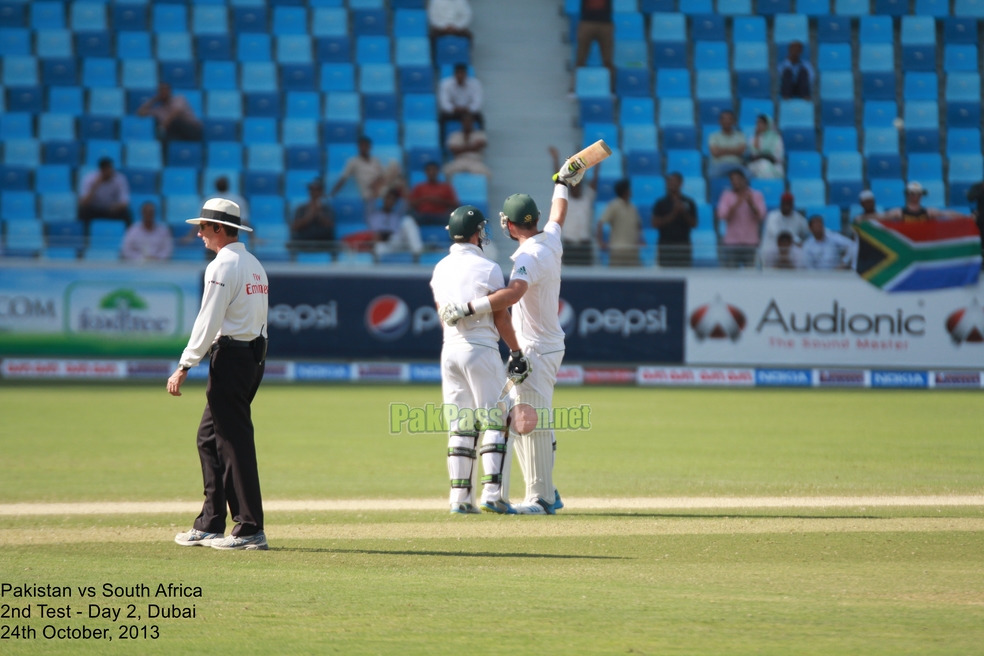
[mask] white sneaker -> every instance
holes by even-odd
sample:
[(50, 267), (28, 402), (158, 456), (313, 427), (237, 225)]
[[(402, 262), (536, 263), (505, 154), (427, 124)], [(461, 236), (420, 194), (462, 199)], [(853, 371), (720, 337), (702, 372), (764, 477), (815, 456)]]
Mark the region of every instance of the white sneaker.
[(450, 514), (480, 514), (482, 511), (470, 503), (464, 502), (451, 503)]
[(261, 531), (256, 534), (249, 536), (230, 536), (220, 540), (213, 540), (210, 547), (221, 550), (268, 550), (269, 548), (264, 532)]
[(178, 545), (185, 546), (210, 546), (214, 540), (222, 540), (224, 536), (218, 533), (208, 533), (194, 528), (185, 533), (180, 533), (176, 535), (174, 540)]
[(534, 502), (513, 506), (516, 514), (525, 515), (555, 515), (556, 513), (552, 504), (549, 504), (542, 499), (537, 498)]

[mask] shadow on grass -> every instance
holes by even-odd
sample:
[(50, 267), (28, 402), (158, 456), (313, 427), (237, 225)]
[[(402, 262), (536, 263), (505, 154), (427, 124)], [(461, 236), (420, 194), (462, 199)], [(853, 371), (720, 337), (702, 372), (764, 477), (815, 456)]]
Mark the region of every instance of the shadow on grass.
[(574, 516), (634, 518), (689, 519), (817, 519), (821, 520), (828, 519), (888, 519), (892, 517), (864, 515), (804, 515), (776, 514), (772, 515), (764, 514), (705, 514), (683, 513), (648, 513), (626, 512), (592, 513), (578, 512), (568, 516)]
[(572, 555), (556, 554), (530, 553), (465, 552), (418, 550), (387, 550), (353, 549), (316, 548), (296, 547), (271, 547), (270, 551), (279, 551), (301, 553), (361, 554), (368, 555), (423, 556), (455, 557), (494, 558), (564, 559), (619, 560), (631, 560), (631, 558), (612, 556)]

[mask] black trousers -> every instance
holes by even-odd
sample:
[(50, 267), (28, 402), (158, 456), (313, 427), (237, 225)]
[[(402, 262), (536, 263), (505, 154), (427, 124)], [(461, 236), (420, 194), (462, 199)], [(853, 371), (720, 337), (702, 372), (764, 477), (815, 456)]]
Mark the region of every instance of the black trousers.
[(784, 69), (780, 82), (780, 94), (782, 98), (795, 98), (810, 99), (812, 94), (809, 75), (805, 67), (801, 67), (795, 77), (790, 69)]
[(263, 377), (264, 365), (256, 363), (252, 349), (235, 347), (215, 347), (211, 356), (208, 384), (206, 392), (207, 402), (198, 431), (197, 444), (202, 466), (205, 500), (202, 511), (193, 527), (204, 532), (225, 533), (226, 504), (236, 524), (232, 532), (234, 536), (248, 536), (263, 530), (263, 512), (256, 457), (250, 405)]
[(203, 141), (203, 126), (201, 123), (189, 121), (181, 118), (175, 118), (164, 131), (164, 137), (166, 140), (183, 141)]

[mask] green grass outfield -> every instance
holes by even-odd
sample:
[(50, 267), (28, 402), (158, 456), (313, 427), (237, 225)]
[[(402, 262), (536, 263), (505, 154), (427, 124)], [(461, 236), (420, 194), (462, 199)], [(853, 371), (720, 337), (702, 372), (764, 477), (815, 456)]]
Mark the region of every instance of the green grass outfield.
[[(441, 512), (269, 512), (270, 553), (229, 553), (177, 547), (168, 541), (191, 524), (192, 515), (94, 515), (4, 516), (0, 529), (0, 582), (84, 586), (178, 583), (203, 587), (200, 599), (72, 599), (74, 619), (41, 619), (36, 605), (58, 600), (0, 598), (15, 606), (33, 604), (30, 620), (0, 619), (0, 627), (27, 625), (39, 632), (34, 640), (0, 641), (2, 653), (186, 653), (202, 649), (242, 653), (529, 654), (693, 653), (820, 654), (984, 653), (984, 507), (566, 511), (555, 517), (451, 517)], [(984, 493), (983, 397), (980, 392), (669, 390), (626, 388), (566, 388), (558, 391), (555, 406), (591, 405), (592, 430), (560, 433), (556, 482), (566, 497), (976, 495)], [(203, 386), (189, 385), (180, 400), (169, 397), (160, 385), (0, 385), (0, 506), (31, 502), (200, 500), (200, 475), (193, 437), (203, 403)], [(437, 387), (319, 387), (266, 385), (254, 404), (261, 478), (266, 499), (440, 498), (447, 494), (444, 435), (389, 435), (388, 404), (439, 402)], [(159, 639), (119, 640), (120, 624), (150, 626), (146, 604), (195, 606), (196, 618), (157, 620)], [(45, 640), (43, 626), (110, 628), (114, 641)], [(124, 610), (132, 602), (141, 620), (87, 619), (89, 603)]]

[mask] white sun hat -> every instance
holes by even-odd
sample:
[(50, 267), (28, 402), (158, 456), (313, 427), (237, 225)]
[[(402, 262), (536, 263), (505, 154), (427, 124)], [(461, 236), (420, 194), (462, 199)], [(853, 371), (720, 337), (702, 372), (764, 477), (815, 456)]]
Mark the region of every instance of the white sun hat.
[(241, 224), (240, 207), (235, 203), (226, 199), (220, 198), (214, 198), (209, 200), (204, 204), (200, 217), (189, 219), (185, 222), (192, 224), (200, 224), (204, 222), (218, 223), (240, 229), (251, 233), (253, 229)]

